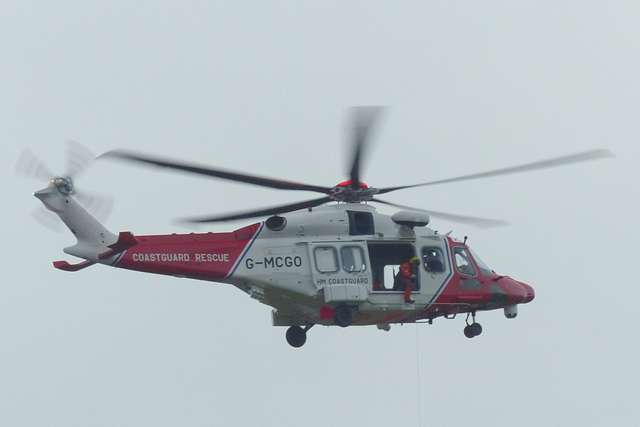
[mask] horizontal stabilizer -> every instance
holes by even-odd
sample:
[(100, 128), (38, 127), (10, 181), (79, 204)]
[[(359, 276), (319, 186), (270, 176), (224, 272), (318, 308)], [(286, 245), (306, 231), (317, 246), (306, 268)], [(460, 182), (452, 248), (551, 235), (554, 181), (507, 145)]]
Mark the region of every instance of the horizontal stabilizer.
[[(130, 232), (120, 232), (118, 240), (114, 244), (107, 246), (111, 249), (97, 256), (100, 260), (109, 258), (122, 252), (137, 244), (138, 242), (134, 235)], [(96, 261), (89, 260), (76, 264), (70, 264), (66, 261), (56, 261), (53, 263), (55, 268), (65, 271), (73, 272), (81, 270), (94, 264), (96, 264)]]
[(55, 261), (53, 264), (55, 268), (61, 270), (71, 272), (75, 272), (95, 264), (95, 261), (87, 261), (89, 260), (76, 264), (70, 264), (66, 261)]

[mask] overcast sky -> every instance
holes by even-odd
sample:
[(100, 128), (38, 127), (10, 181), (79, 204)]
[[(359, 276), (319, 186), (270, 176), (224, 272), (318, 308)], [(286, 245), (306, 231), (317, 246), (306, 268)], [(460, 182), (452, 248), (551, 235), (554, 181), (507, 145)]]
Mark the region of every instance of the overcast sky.
[[(633, 425), (639, 416), (637, 243), (640, 136), (640, 5), (636, 2), (555, 1), (551, 2), (206, 2), (112, 1), (102, 3), (20, 1), (0, 5), (0, 131), (2, 171), (5, 186), (2, 221), (4, 279), (0, 285), (0, 425), (283, 425)], [(15, 175), (14, 168), (21, 151), (28, 146), (56, 172), (65, 170), (65, 140), (77, 140), (97, 154), (122, 147), (274, 177), (329, 186), (345, 180), (350, 105), (387, 105), (363, 173), (365, 183), (379, 187), (425, 182), (599, 148), (613, 150), (616, 158), (540, 172), (396, 192), (386, 198), (396, 203), (509, 221), (511, 226), (488, 231), (434, 219), (432, 227), (462, 238), (496, 271), (534, 286), (537, 298), (510, 321), (499, 311), (478, 314), (485, 332), (471, 341), (463, 336), (464, 317), (418, 325), (392, 326), (390, 333), (369, 327), (311, 329), (306, 346), (293, 350), (284, 339), (285, 328), (271, 327), (270, 310), (231, 286), (151, 275), (97, 266), (72, 274), (54, 270), (52, 260), (74, 260), (61, 249), (76, 242), (72, 235), (45, 229), (30, 216), (40, 205), (32, 193), (48, 184)], [(114, 232), (129, 230), (141, 235), (192, 231), (172, 224), (175, 218), (247, 209), (315, 197), (307, 193), (282, 192), (100, 160), (78, 182), (79, 189), (113, 196), (116, 205), (105, 225)], [(251, 221), (196, 229), (227, 232)]]

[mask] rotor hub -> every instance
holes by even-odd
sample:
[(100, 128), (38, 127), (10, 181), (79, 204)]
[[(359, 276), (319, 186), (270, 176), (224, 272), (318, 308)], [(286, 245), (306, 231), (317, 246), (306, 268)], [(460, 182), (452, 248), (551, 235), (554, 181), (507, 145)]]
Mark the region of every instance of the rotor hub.
[(352, 181), (349, 180), (332, 187), (328, 194), (329, 197), (333, 200), (341, 202), (354, 203), (358, 203), (371, 200), (380, 191), (377, 189), (368, 187), (364, 182), (359, 182), (356, 188), (352, 185)]
[(51, 180), (51, 184), (56, 188), (58, 192), (64, 196), (71, 196), (75, 193), (74, 188), (73, 182), (71, 178), (67, 176), (57, 176)]

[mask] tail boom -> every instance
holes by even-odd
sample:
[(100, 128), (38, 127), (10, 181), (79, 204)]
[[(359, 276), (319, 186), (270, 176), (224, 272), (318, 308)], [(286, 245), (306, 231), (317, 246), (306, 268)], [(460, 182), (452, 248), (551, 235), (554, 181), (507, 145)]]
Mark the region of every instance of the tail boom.
[(117, 261), (114, 266), (127, 269), (151, 273), (219, 282), (229, 278), (244, 259), (246, 253), (261, 230), (261, 224), (257, 223), (233, 232), (223, 233), (200, 233), (142, 236), (137, 237), (138, 244), (125, 252)]
[(112, 250), (112, 245), (116, 245), (119, 240), (118, 236), (108, 230), (90, 214), (73, 198), (73, 194), (60, 191), (53, 183), (46, 188), (36, 192), (34, 196), (41, 200), (47, 209), (57, 214), (77, 239), (76, 245), (65, 248), (65, 253), (96, 262), (101, 261), (100, 255)]

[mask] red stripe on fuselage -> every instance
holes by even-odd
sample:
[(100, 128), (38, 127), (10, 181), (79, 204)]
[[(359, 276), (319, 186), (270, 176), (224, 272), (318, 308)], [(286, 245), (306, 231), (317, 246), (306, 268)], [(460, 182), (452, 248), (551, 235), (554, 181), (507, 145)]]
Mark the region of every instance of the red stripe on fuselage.
[(219, 281), (228, 276), (243, 251), (255, 236), (260, 227), (260, 222), (229, 233), (176, 234), (166, 235), (136, 236), (138, 244), (128, 250), (117, 263), (116, 267), (158, 274), (180, 276), (209, 281)]

